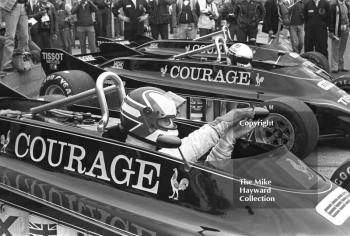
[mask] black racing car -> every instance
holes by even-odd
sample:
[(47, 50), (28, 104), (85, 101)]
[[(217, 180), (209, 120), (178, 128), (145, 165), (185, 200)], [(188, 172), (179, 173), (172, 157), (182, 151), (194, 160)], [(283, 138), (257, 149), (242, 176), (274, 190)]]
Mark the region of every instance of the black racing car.
[[(49, 103), (43, 101), (27, 99), (0, 83), (0, 134), (1, 140), (0, 157), (0, 202), (4, 202), (8, 205), (23, 208), (23, 204), (27, 202), (38, 207), (35, 214), (44, 214), (72, 228), (87, 227), (83, 232), (89, 231), (94, 234), (94, 230), (102, 228), (102, 235), (231, 235), (348, 235), (350, 228), (350, 193), (312, 170), (283, 146), (277, 148), (267, 144), (241, 140), (237, 142), (231, 159), (219, 161), (205, 161), (205, 156), (198, 162), (189, 162), (152, 150), (125, 142), (125, 133), (119, 125), (119, 112), (108, 109), (105, 98), (106, 92), (111, 92), (121, 99), (125, 96), (123, 83), (119, 77), (112, 72), (101, 73), (97, 80), (96, 88)], [(194, 121), (190, 124), (184, 120), (176, 120), (181, 138), (197, 129), (203, 124)], [(182, 144), (176, 137), (160, 136), (157, 142), (158, 147), (177, 148)], [(97, 94), (101, 109), (71, 104), (87, 99)], [(117, 85), (103, 88), (106, 80), (112, 81)], [(26, 210), (33, 211), (33, 207), (26, 206)]]
[[(300, 158), (306, 157), (313, 149), (319, 139), (330, 138), (342, 138), (346, 141), (350, 133), (350, 96), (336, 85), (347, 90), (349, 77), (342, 77), (334, 80), (327, 72), (309, 61), (292, 52), (282, 51), (260, 46), (251, 46), (254, 53), (252, 69), (246, 69), (235, 66), (229, 64), (225, 52), (226, 45), (223, 39), (219, 37), (214, 44), (209, 45), (205, 41), (198, 47), (199, 41), (173, 41), (172, 46), (180, 48), (188, 48), (184, 52), (176, 55), (169, 56), (169, 47), (159, 46), (164, 42), (154, 43), (148, 43), (138, 49), (128, 48), (123, 45), (110, 43), (101, 45), (101, 53), (73, 56), (56, 49), (42, 49), (42, 65), (47, 76), (40, 90), (41, 95), (58, 93), (68, 96), (92, 88), (97, 77), (105, 71), (112, 71), (121, 76), (129, 90), (140, 86), (151, 85), (178, 93), (187, 98), (187, 110), (183, 112), (184, 118), (208, 121), (234, 107), (261, 106), (267, 107), (271, 113), (271, 119), (275, 119), (275, 125), (268, 128), (257, 129), (253, 138), (260, 141), (276, 145), (284, 144)], [(219, 51), (219, 54), (211, 54), (207, 52)]]

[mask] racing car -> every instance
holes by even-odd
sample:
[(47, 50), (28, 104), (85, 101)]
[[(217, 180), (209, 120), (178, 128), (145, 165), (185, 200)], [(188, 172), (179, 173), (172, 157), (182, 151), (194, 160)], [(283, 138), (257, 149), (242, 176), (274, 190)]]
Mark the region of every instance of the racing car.
[[(350, 228), (350, 192), (336, 185), (307, 166), (284, 146), (275, 147), (267, 144), (241, 140), (236, 144), (231, 160), (188, 162), (184, 156), (182, 160), (172, 156), (125, 142), (125, 135), (119, 124), (120, 112), (108, 109), (105, 94), (113, 93), (122, 100), (125, 95), (123, 81), (113, 72), (104, 72), (97, 79), (96, 88), (48, 103), (44, 101), (28, 99), (1, 83), (0, 116), (1, 151), (0, 166), (0, 201), (10, 195), (20, 195), (32, 201), (52, 207), (59, 213), (64, 210), (69, 212), (72, 219), (78, 215), (93, 224), (100, 223), (108, 236), (108, 230), (114, 230), (115, 235), (133, 235), (135, 231), (124, 225), (116, 224), (116, 218), (111, 219), (111, 212), (120, 214), (119, 222), (124, 222), (125, 216), (138, 223), (132, 225), (155, 235), (311, 235), (348, 235)], [(194, 121), (190, 124), (184, 120), (178, 119), (177, 124), (180, 138), (199, 128), (203, 123)], [(157, 141), (158, 147), (177, 148), (181, 145), (181, 140), (172, 136), (160, 136)], [(100, 109), (77, 105), (77, 101), (87, 99), (96, 95), (100, 103)], [(107, 80), (116, 85), (106, 87), (103, 83)], [(7, 198), (7, 203), (11, 202), (11, 198)]]
[[(101, 45), (101, 53), (73, 56), (57, 49), (42, 49), (42, 65), (47, 76), (40, 89), (40, 95), (54, 94), (58, 93), (67, 96), (87, 90), (94, 87), (94, 82), (99, 75), (106, 71), (113, 71), (122, 77), (128, 91), (141, 86), (152, 85), (178, 93), (187, 98), (187, 110), (183, 112), (186, 119), (199, 119), (203, 121), (209, 121), (233, 107), (264, 106), (269, 109), (276, 125), (267, 129), (257, 129), (253, 137), (257, 140), (276, 145), (284, 144), (295, 154), (300, 158), (304, 158), (311, 153), (319, 139), (340, 138), (347, 142), (349, 133), (350, 96), (340, 88), (346, 89), (347, 83), (338, 83), (349, 78), (343, 77), (335, 80), (324, 70), (307, 60), (294, 53), (256, 46), (250, 46), (254, 53), (251, 69), (240, 68), (229, 63), (225, 51), (227, 47), (225, 38), (216, 37), (215, 43), (195, 48), (197, 41), (184, 41), (188, 50), (176, 55), (169, 56), (169, 50), (152, 43), (142, 47), (149, 52), (153, 47), (158, 53), (144, 53), (140, 49), (128, 48), (120, 44), (107, 43)], [(214, 50), (217, 54), (208, 54)], [(178, 41), (175, 46), (181, 47)]]

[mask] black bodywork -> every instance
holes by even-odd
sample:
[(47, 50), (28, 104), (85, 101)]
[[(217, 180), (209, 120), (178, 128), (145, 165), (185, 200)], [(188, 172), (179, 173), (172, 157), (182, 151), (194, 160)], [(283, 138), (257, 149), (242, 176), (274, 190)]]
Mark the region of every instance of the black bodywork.
[[(86, 224), (92, 230), (102, 226), (106, 235), (121, 235), (122, 230), (142, 235), (278, 235), (293, 234), (348, 235), (350, 228), (350, 194), (309, 168), (284, 147), (274, 148), (267, 145), (242, 141), (236, 144), (232, 159), (224, 161), (190, 163), (190, 169), (186, 170), (183, 161), (167, 155), (141, 147), (125, 143), (125, 136), (118, 126), (119, 112), (110, 111), (110, 123), (103, 132), (97, 130), (100, 118), (98, 109), (72, 105), (60, 110), (60, 115), (50, 110), (32, 114), (30, 109), (40, 106), (46, 102), (26, 99), (20, 96), (0, 99), (0, 111), (7, 111), (0, 118), (0, 132), (2, 141), (0, 162), (1, 186), (0, 198), (14, 205), (20, 205), (17, 197), (11, 200), (7, 196), (19, 195), (43, 204), (48, 208), (54, 206), (60, 213), (70, 211), (72, 218), (78, 217), (93, 220), (94, 225)], [(203, 124), (193, 121), (191, 125), (178, 119), (177, 123), (181, 138)], [(1, 90), (9, 90), (1, 85)], [(136, 229), (144, 229), (142, 234)], [(76, 219), (72, 219), (73, 226)]]
[[(227, 64), (225, 56), (217, 62), (217, 50), (214, 48), (202, 51), (195, 54), (174, 59), (173, 56), (194, 49), (198, 49), (211, 43), (181, 40), (161, 40), (146, 43), (135, 48), (129, 48), (122, 45), (110, 43), (101, 44), (101, 53), (73, 56), (56, 49), (46, 49), (42, 51), (42, 65), (46, 74), (49, 75), (58, 71), (81, 70), (87, 72), (94, 80), (105, 71), (111, 71), (117, 73), (125, 81), (127, 90), (143, 86), (154, 86), (180, 94), (188, 98), (198, 98), (206, 100), (214, 100), (234, 103), (236, 107), (254, 106), (270, 99), (281, 97), (292, 97), (302, 101), (308, 105), (315, 114), (320, 128), (320, 139), (347, 137), (349, 133), (350, 113), (350, 98), (347, 93), (336, 86), (331, 82), (332, 78), (328, 73), (297, 54), (290, 52), (273, 49), (265, 45), (250, 45), (254, 52), (253, 69), (244, 69)], [(214, 108), (214, 118), (224, 111)], [(203, 121), (210, 121), (211, 119), (204, 116)], [(185, 118), (191, 118), (188, 111)], [(187, 111), (191, 110), (188, 106)]]

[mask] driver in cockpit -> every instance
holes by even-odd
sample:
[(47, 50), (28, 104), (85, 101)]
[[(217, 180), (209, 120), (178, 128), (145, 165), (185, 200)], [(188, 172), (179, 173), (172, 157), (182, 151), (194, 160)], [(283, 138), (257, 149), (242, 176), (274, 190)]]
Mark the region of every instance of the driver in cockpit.
[[(166, 92), (160, 89), (152, 87), (142, 87), (132, 91), (125, 97), (121, 107), (121, 123), (122, 127), (127, 133), (127, 143), (149, 148), (157, 151), (156, 142), (159, 135), (169, 135), (178, 136), (177, 126), (174, 122), (177, 112), (177, 106), (173, 99), (168, 96)], [(255, 116), (252, 108), (244, 108), (242, 109), (234, 109), (222, 116), (194, 131), (181, 140), (182, 144), (179, 148), (187, 161), (195, 162), (211, 149), (211, 151), (206, 160), (211, 161), (231, 158), (231, 154), (233, 150), (236, 140), (249, 132), (253, 128), (239, 125), (239, 121), (247, 119), (251, 119)], [(178, 149), (162, 148), (158, 152), (165, 153), (181, 159), (181, 155)]]
[(240, 67), (250, 69), (252, 68), (253, 52), (250, 48), (250, 47), (245, 44), (241, 43), (234, 43), (228, 50), (228, 54), (230, 61), (231, 59), (231, 64)]

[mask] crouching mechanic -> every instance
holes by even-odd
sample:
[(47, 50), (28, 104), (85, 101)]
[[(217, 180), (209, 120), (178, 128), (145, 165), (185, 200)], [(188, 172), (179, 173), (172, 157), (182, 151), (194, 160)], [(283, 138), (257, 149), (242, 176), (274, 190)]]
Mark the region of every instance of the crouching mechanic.
[[(164, 91), (160, 89), (152, 87), (141, 87), (130, 92), (125, 98), (121, 107), (121, 123), (122, 127), (127, 133), (127, 137), (126, 142), (136, 145), (156, 150), (156, 142), (159, 135), (171, 135), (178, 136), (177, 126), (174, 122), (177, 112), (177, 107), (173, 99)], [(235, 109), (196, 130), (181, 140), (182, 144), (179, 148), (187, 161), (195, 162), (211, 149), (212, 149), (206, 160), (210, 161), (226, 159), (230, 159), (236, 139), (248, 133), (252, 128), (239, 125), (239, 121), (254, 118), (254, 112), (252, 108), (246, 108), (242, 109)], [(168, 154), (180, 159), (182, 158), (178, 149), (162, 148), (157, 151)]]

